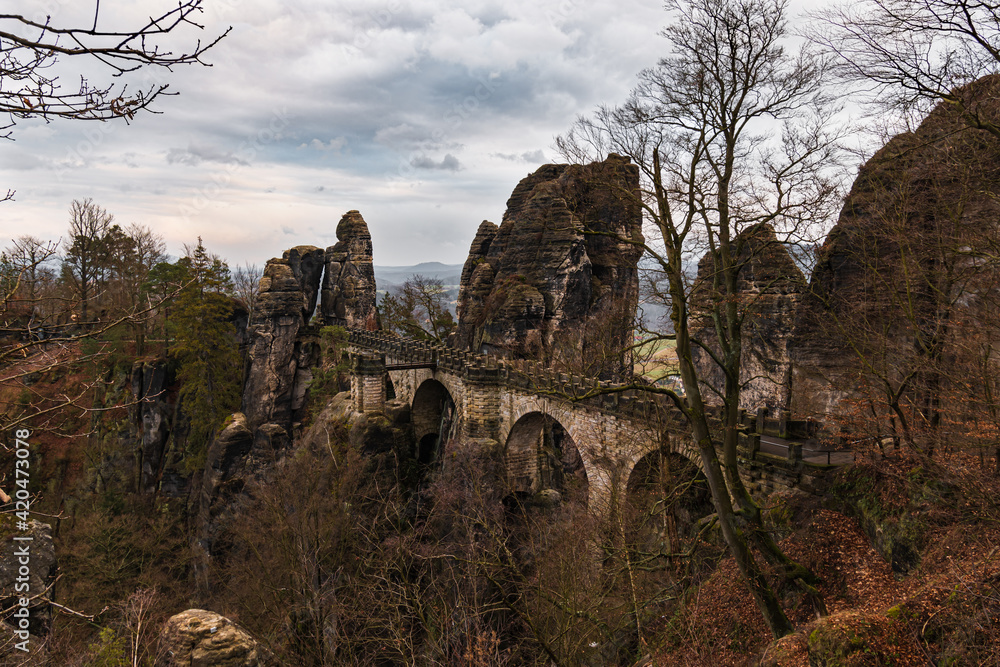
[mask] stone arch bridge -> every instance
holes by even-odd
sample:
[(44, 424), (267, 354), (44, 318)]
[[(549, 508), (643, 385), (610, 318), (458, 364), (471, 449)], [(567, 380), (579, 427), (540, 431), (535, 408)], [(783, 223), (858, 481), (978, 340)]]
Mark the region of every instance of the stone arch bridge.
[[(455, 350), (442, 344), (391, 337), (382, 333), (351, 329), (349, 336), (351, 358), (351, 397), (354, 409), (359, 413), (381, 411), (390, 397), (409, 403), (421, 460), (432, 461), (445, 443), (454, 438), (495, 441), (504, 448), (509, 483), (515, 491), (534, 493), (577, 478), (584, 480), (588, 504), (596, 508), (606, 503), (615, 489), (623, 488), (638, 463), (649, 454), (664, 453), (682, 457), (702, 468), (700, 457), (689, 437), (680, 411), (665, 397), (636, 392), (594, 393), (599, 386), (611, 387), (592, 378), (559, 373), (530, 361), (505, 359)], [(745, 419), (747, 436), (741, 439), (741, 472), (753, 490), (765, 492), (779, 488), (799, 488), (819, 494), (824, 474), (830, 467), (802, 460), (802, 445), (789, 441), (786, 457), (760, 452), (760, 436), (803, 437), (815, 430), (813, 425), (781, 418), (773, 421), (759, 415)]]

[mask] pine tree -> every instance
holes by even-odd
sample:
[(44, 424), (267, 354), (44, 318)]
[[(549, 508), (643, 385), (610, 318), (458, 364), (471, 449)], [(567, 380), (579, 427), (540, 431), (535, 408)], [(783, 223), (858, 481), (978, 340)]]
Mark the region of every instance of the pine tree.
[(199, 237), (197, 246), (176, 263), (183, 271), (185, 285), (177, 299), (173, 315), (176, 330), (173, 354), (178, 363), (178, 378), (181, 384), (180, 399), (183, 411), (190, 419), (187, 459), (189, 468), (196, 469), (202, 465), (211, 438), (227, 416), (239, 408), (242, 375), (235, 328), (230, 319), (233, 308), (232, 299), (227, 294), (232, 288), (229, 268), (219, 257), (208, 253)]

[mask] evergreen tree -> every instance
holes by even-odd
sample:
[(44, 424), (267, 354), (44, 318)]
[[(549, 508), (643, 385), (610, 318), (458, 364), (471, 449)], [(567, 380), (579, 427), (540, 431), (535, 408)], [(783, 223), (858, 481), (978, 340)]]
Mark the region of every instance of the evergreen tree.
[(197, 245), (176, 263), (183, 272), (185, 285), (176, 301), (173, 318), (176, 329), (173, 355), (178, 362), (178, 378), (181, 384), (180, 399), (183, 411), (191, 419), (188, 440), (188, 466), (193, 469), (202, 465), (209, 441), (226, 416), (238, 409), (240, 400), (241, 373), (236, 330), (230, 319), (233, 308), (232, 299), (227, 294), (232, 288), (228, 265), (217, 256), (208, 253), (199, 237)]

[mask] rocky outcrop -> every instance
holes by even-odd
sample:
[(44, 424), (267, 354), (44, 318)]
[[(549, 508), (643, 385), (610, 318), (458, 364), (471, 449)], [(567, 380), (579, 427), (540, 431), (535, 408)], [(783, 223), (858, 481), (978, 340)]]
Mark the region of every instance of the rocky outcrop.
[[(995, 244), (1000, 205), (1000, 141), (984, 130), (973, 129), (952, 104), (940, 104), (914, 132), (897, 135), (861, 168), (836, 224), (823, 244), (798, 316), (792, 345), (793, 365), (792, 390), (793, 410), (800, 414), (838, 415), (850, 412), (852, 403), (867, 388), (903, 387), (915, 405), (923, 400), (918, 393), (936, 403), (941, 392), (943, 346), (964, 327), (973, 335), (983, 335), (982, 321), (976, 311), (988, 289), (995, 293), (996, 275), (982, 259), (975, 259), (979, 250)], [(989, 76), (955, 92), (968, 100), (971, 111), (996, 123), (1000, 118), (1000, 76)], [(957, 357), (947, 363), (949, 373), (957, 369)], [(866, 357), (866, 364), (860, 364), (858, 351)]]
[[(757, 224), (741, 233), (734, 241), (735, 252), (740, 268), (737, 275), (738, 309), (743, 319), (741, 331), (742, 351), (740, 373), (742, 388), (739, 407), (751, 410), (759, 408), (782, 409), (789, 407), (790, 346), (795, 315), (801, 296), (806, 288), (805, 278), (771, 227)], [(726, 303), (721, 287), (716, 287), (716, 260), (710, 252), (699, 261), (697, 278), (692, 293), (692, 337), (715, 351), (720, 350), (717, 332), (711, 316), (712, 310)], [(692, 350), (692, 356), (700, 378), (709, 387), (702, 393), (707, 403), (717, 405), (722, 403), (720, 395), (724, 386), (724, 375), (721, 369), (704, 349), (696, 345)]]
[(297, 281), (302, 293), (302, 316), (304, 321), (308, 322), (316, 309), (325, 261), (325, 253), (316, 247), (307, 245), (294, 247), (284, 252), (282, 258), (288, 265)]
[(372, 239), (366, 223), (358, 210), (351, 210), (344, 214), (336, 229), (338, 243), (327, 249), (325, 256), (325, 270), (322, 293), (322, 312), (325, 324), (372, 330), (377, 329), (376, 300), (376, 288), (373, 265)]
[(471, 245), (469, 254), (464, 264), (460, 280), (460, 287), (456, 310), (458, 323), (466, 322), (465, 326), (459, 326), (457, 342), (460, 347), (471, 348), (471, 335), (474, 330), (469, 324), (482, 318), (485, 300), (491, 290), (495, 274), (492, 266), (486, 258), (499, 229), (495, 223), (485, 220), (480, 225)]
[[(221, 527), (225, 526), (234, 501), (243, 490), (250, 476), (260, 468), (248, 458), (255, 442), (254, 432), (249, 428), (245, 416), (240, 412), (229, 417), (229, 422), (213, 440), (208, 449), (205, 466), (201, 474), (200, 483), (193, 491), (192, 504), (198, 510), (195, 518), (194, 547), (195, 552), (205, 560), (215, 554), (215, 539)], [(195, 563), (196, 570), (204, 563)], [(262, 429), (275, 425), (267, 424)]]
[(173, 616), (167, 621), (161, 633), (160, 640), (163, 651), (160, 659), (156, 662), (157, 667), (263, 667), (275, 664), (268, 654), (249, 633), (228, 619), (214, 612), (198, 609), (190, 609)]
[[(56, 556), (50, 525), (33, 520), (28, 521), (26, 530), (18, 528), (14, 514), (1, 514), (0, 519), (0, 528), (6, 536), (0, 543), (3, 550), (0, 554), (0, 603), (3, 609), (14, 611), (19, 608), (19, 599), (41, 595), (55, 578)], [(28, 627), (24, 629), (18, 618), (10, 617), (6, 621), (18, 629), (28, 631), (33, 638), (47, 635), (51, 622), (51, 614), (49, 604), (39, 597), (31, 600), (27, 615)], [(27, 577), (23, 576), (22, 569), (24, 563), (19, 553), (27, 547), (29, 564)], [(30, 537), (30, 540), (14, 540), (15, 537)], [(15, 641), (23, 641), (27, 638), (22, 635)], [(22, 587), (27, 583), (27, 589)]]
[(131, 377), (131, 389), (135, 403), (130, 413), (139, 435), (138, 445), (140, 462), (140, 492), (151, 495), (156, 492), (163, 471), (171, 421), (176, 407), (174, 397), (169, 395), (168, 390), (173, 380), (170, 375), (166, 359), (136, 361), (133, 367)]
[(281, 258), (268, 260), (261, 281), (258, 302), (249, 331), (248, 367), (242, 405), (251, 429), (265, 423), (275, 423), (289, 431), (296, 412), (303, 407), (306, 387), (311, 379), (311, 369), (316, 363), (317, 345), (301, 335), (315, 309), (323, 266), (324, 252), (315, 246), (298, 246), (285, 252)]
[(638, 296), (637, 263), (642, 250), (633, 243), (642, 241), (640, 213), (638, 203), (638, 169), (625, 158), (612, 154), (606, 161), (583, 165), (545, 165), (519, 183), (507, 203), (507, 210), (499, 228), (485, 221), (479, 228), (463, 272), (458, 310), (459, 321), (454, 343), (460, 348), (489, 351), (513, 358), (530, 358), (607, 379), (621, 378), (629, 372), (623, 352), (629, 338)]

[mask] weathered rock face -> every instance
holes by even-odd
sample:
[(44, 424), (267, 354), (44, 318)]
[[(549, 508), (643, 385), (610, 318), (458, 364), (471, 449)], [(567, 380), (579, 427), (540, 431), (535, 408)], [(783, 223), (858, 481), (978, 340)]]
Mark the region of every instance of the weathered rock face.
[(245, 416), (241, 413), (236, 413), (230, 418), (230, 422), (215, 438), (209, 446), (204, 469), (201, 474), (200, 484), (193, 489), (192, 506), (197, 508), (194, 537), (196, 552), (207, 558), (213, 554), (215, 539), (220, 527), (226, 523), (234, 499), (238, 498), (250, 476), (257, 467), (248, 459), (255, 442), (254, 433), (248, 426)]
[(274, 664), (266, 652), (251, 635), (228, 619), (214, 612), (198, 609), (190, 609), (169, 618), (161, 632), (161, 644), (164, 650), (162, 658), (157, 661), (157, 667), (262, 667)]
[(168, 371), (168, 365), (165, 359), (137, 361), (132, 368), (131, 383), (132, 394), (136, 402), (131, 412), (139, 433), (139, 447), (141, 456), (140, 471), (140, 492), (151, 495), (156, 492), (164, 466), (167, 443), (170, 433), (170, 424), (175, 408), (175, 400), (167, 393), (172, 380)]
[[(938, 391), (931, 385), (939, 380), (923, 369), (933, 369), (947, 340), (940, 325), (945, 324), (950, 336), (956, 335), (956, 326), (974, 322), (974, 303), (986, 294), (973, 286), (987, 277), (972, 257), (976, 250), (995, 242), (1000, 211), (1000, 142), (987, 132), (971, 128), (950, 104), (939, 105), (914, 132), (897, 135), (861, 168), (836, 225), (823, 244), (797, 319), (793, 345), (792, 409), (798, 414), (845, 414), (865, 383), (880, 375), (892, 383), (913, 372), (909, 387), (933, 396)], [(957, 92), (973, 101), (970, 108), (996, 123), (1000, 118), (1000, 77), (991, 75)], [(862, 351), (870, 363), (862, 368), (856, 351)]]
[(205, 465), (192, 490), (190, 505), (193, 510), (192, 548), (198, 557), (194, 564), (195, 572), (201, 572), (210, 559), (219, 554), (218, 536), (228, 528), (230, 522), (240, 514), (247, 499), (243, 492), (249, 483), (267, 478), (274, 466), (288, 451), (292, 445), (290, 434), (278, 424), (268, 423), (251, 430), (245, 415), (236, 412), (229, 418), (229, 422), (213, 440), (208, 449)]
[(311, 368), (315, 365), (316, 345), (301, 335), (315, 308), (323, 266), (324, 251), (314, 246), (300, 246), (286, 251), (281, 259), (269, 260), (263, 272), (259, 300), (249, 332), (248, 370), (243, 395), (243, 410), (252, 429), (264, 423), (276, 423), (286, 429), (290, 428), (294, 415), (302, 406), (306, 386), (311, 378)]
[[(789, 350), (796, 310), (806, 286), (805, 278), (771, 227), (766, 225), (756, 225), (741, 233), (735, 240), (738, 262), (742, 265), (737, 278), (740, 311), (744, 317), (741, 333), (742, 349), (740, 377), (743, 384), (739, 407), (751, 410), (759, 408), (783, 409), (788, 407), (791, 364)], [(692, 294), (692, 337), (719, 352), (718, 335), (711, 318), (713, 304), (725, 303), (721, 291), (713, 287), (716, 262), (709, 252), (699, 262), (697, 278)], [(720, 393), (724, 386), (724, 373), (703, 348), (693, 345), (692, 356), (700, 377), (712, 388), (702, 392), (707, 404), (721, 404)]]
[[(495, 274), (491, 265), (486, 260), (491, 245), (496, 237), (499, 228), (492, 222), (484, 220), (480, 225), (471, 245), (469, 254), (464, 264), (460, 280), (460, 288), (457, 306), (457, 317), (459, 322), (471, 322), (481, 317), (484, 302), (489, 293)], [(460, 346), (469, 347), (469, 329), (460, 327)]]
[[(14, 514), (3, 514), (0, 518), (2, 529), (10, 536), (0, 541), (3, 551), (0, 555), (0, 602), (4, 609), (13, 610), (17, 608), (19, 598), (39, 595), (50, 585), (55, 575), (56, 559), (50, 525), (33, 520), (28, 521), (28, 531), (16, 530)], [(32, 637), (46, 636), (51, 622), (51, 615), (48, 603), (32, 602), (29, 608), (29, 631)], [(27, 581), (19, 574), (22, 564), (16, 552), (26, 546), (30, 549), (30, 566)], [(30, 537), (31, 541), (15, 541), (13, 536)], [(19, 620), (9, 617), (8, 622), (19, 627)], [(17, 585), (26, 583), (28, 587), (27, 591)], [(23, 636), (15, 641), (25, 641)]]
[(376, 294), (371, 237), (367, 225), (359, 212), (354, 210), (346, 213), (338, 224), (337, 231), (338, 243), (327, 249), (325, 257), (325, 270), (322, 294), (322, 311), (325, 324), (372, 330), (377, 329)]
[(641, 242), (641, 218), (638, 206), (638, 169), (625, 158), (612, 154), (606, 161), (587, 165), (545, 165), (519, 183), (510, 197), (501, 227), (485, 222), (479, 228), (463, 272), (458, 310), (459, 320), (455, 341), (458, 347), (476, 350), (488, 350), (514, 358), (532, 358), (609, 379), (621, 377), (628, 372), (622, 352), (631, 334), (631, 324), (638, 298), (637, 263), (642, 250), (628, 241)]

